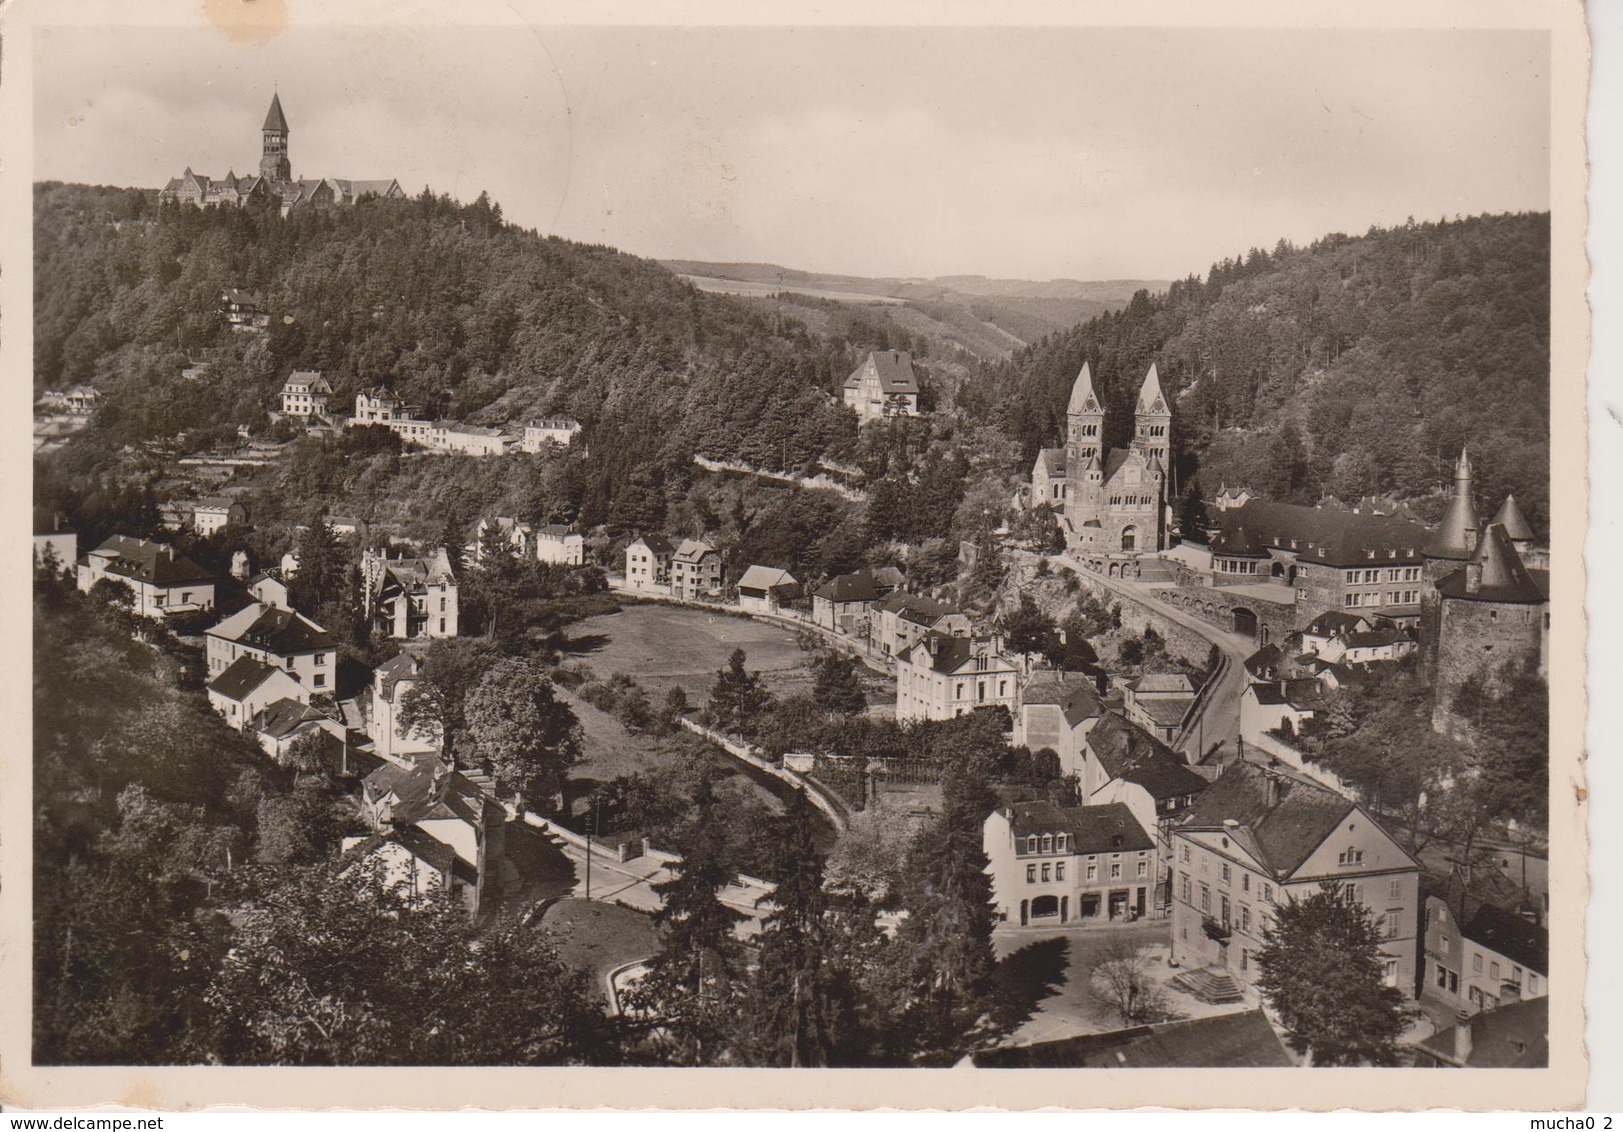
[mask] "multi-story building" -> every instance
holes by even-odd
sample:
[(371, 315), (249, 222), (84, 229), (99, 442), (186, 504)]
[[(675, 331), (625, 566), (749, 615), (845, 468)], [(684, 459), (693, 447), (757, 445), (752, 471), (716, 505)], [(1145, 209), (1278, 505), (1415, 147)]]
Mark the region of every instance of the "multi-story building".
[(1208, 780), (1190, 769), (1179, 755), (1147, 731), (1114, 712), (1106, 712), (1087, 732), (1082, 747), (1082, 769), (1078, 777), (1080, 799), (1087, 805), (1117, 802), (1128, 806), (1143, 828), (1154, 836), (1157, 845), (1156, 896), (1154, 907), (1164, 915), (1170, 903), (1169, 880), (1172, 858), (1172, 831), (1208, 786)]
[(471, 425), (449, 420), (434, 421), (423, 444), (434, 451), (479, 456), (502, 455), (506, 453), (513, 438), (498, 428)]
[(1221, 528), (1212, 541), (1214, 586), (1271, 583), (1294, 591), (1294, 623), (1301, 627), (1326, 610), (1338, 610), (1366, 617), (1382, 616), (1397, 624), (1416, 623), (1420, 615), (1424, 548), (1432, 536), (1421, 524), (1394, 517), (1277, 503), (1255, 499), (1222, 514)]
[(520, 447), (522, 451), (533, 453), (555, 448), (571, 446), (583, 428), (576, 419), (567, 418), (544, 418), (524, 425)]
[(697, 600), (716, 596), (721, 590), (722, 567), (720, 553), (713, 547), (702, 540), (684, 539), (670, 557), (670, 583), (672, 595), (682, 600)]
[(1196, 697), (1196, 690), (1188, 675), (1181, 673), (1146, 673), (1124, 684), (1124, 709), (1129, 719), (1164, 742), (1172, 742), (1180, 731)]
[(374, 669), (371, 690), (371, 708), (368, 719), (368, 734), (378, 755), (391, 760), (407, 759), (422, 754), (440, 751), (444, 742), (437, 728), (408, 727), (401, 719), (401, 709), (405, 696), (418, 683), (422, 669), (422, 660), (415, 652), (403, 651)]
[(657, 533), (637, 537), (627, 546), (625, 574), (627, 585), (634, 589), (665, 593), (670, 593), (671, 565), (675, 549), (667, 539)]
[(873, 605), (869, 614), (874, 640), (886, 655), (897, 655), (905, 651), (929, 632), (933, 631), (953, 636), (970, 636), (972, 627), (970, 617), (953, 607), (927, 596), (896, 590)]
[(108, 580), (124, 586), (132, 592), (132, 609), (137, 615), (157, 618), (208, 610), (214, 608), (216, 580), (213, 575), (169, 545), (121, 536), (112, 536), (86, 555), (76, 568), (77, 587), (87, 593), (98, 581)]
[(547, 524), (536, 528), (534, 535), (536, 559), (541, 562), (558, 565), (577, 566), (585, 565), (584, 536), (565, 524)]
[(814, 624), (827, 630), (864, 637), (872, 633), (871, 613), (874, 606), (892, 591), (881, 584), (873, 571), (864, 569), (835, 577), (812, 593), (812, 616)]
[(251, 656), (263, 663), (290, 673), (309, 693), (331, 695), (336, 681), (337, 646), (331, 635), (318, 625), (294, 610), (281, 606), (255, 602), (221, 621), (206, 632), (206, 659), (209, 676), (216, 676), (242, 656)]
[(1173, 829), (1173, 960), (1182, 967), (1219, 969), (1246, 986), (1259, 976), (1254, 958), (1276, 917), (1279, 903), (1318, 891), (1325, 881), (1339, 882), (1345, 898), (1365, 908), (1380, 930), (1384, 982), (1413, 996), (1419, 915), (1419, 865), (1359, 804), (1317, 783), (1272, 765), (1241, 758), (1196, 800), (1184, 821)]
[(949, 719), (977, 709), (1003, 707), (1013, 717), (1019, 706), (1022, 671), (1017, 659), (1003, 653), (1001, 636), (961, 637), (931, 632), (897, 657), (897, 692), (896, 719), (901, 722), (916, 719)]
[(406, 441), (428, 446), (436, 423), (420, 418), (416, 408), (396, 397), (385, 388), (377, 387), (362, 390), (357, 393), (354, 414), (346, 423), (349, 428), (375, 425), (389, 428)]
[(206, 689), (210, 705), (236, 730), (245, 730), (271, 706), (283, 700), (291, 700), (303, 705), (309, 702), (311, 691), (283, 669), (265, 663), (253, 656), (243, 655), (208, 682)]
[(1502, 903), (1489, 901), (1454, 877), (1444, 879), (1427, 875), (1424, 884), (1424, 927), (1419, 985), (1421, 1000), (1473, 1013), (1508, 1003), (1548, 995), (1548, 931), (1535, 918), (1512, 910), (1518, 894), (1501, 877), (1498, 888), (1507, 890)]
[(1033, 751), (1052, 750), (1058, 757), (1062, 776), (1076, 775), (1082, 781), (1086, 759), (1084, 743), (1090, 731), (1107, 713), (1093, 683), (1084, 677), (1038, 674), (1022, 689), (1020, 702), (1014, 713), (1013, 745), (1026, 747)]
[(911, 355), (904, 351), (871, 351), (846, 380), (843, 387), (843, 403), (857, 411), (860, 422), (889, 417), (918, 415), (919, 386)]
[(211, 536), (230, 525), (242, 526), (247, 520), (247, 512), (241, 503), (227, 497), (207, 497), (196, 501), (191, 507), (191, 525), (199, 535)]
[(333, 392), (330, 385), (319, 371), (293, 371), (284, 384), (281, 394), (281, 410), (284, 415), (297, 417), (326, 416), (328, 412), (328, 404)]
[(983, 846), (992, 880), (994, 912), (999, 922), (1023, 925), (1126, 921), (1147, 915), (1155, 876), (1154, 843), (1127, 806), (1117, 803), (1071, 807), (1040, 801), (1007, 805), (993, 811), (983, 822)]
[(445, 548), (435, 547), (416, 557), (394, 557), (394, 552), (386, 549), (363, 551), (361, 563), (366, 613), (381, 634), (397, 639), (428, 638), (450, 638), (458, 635), (458, 585)]

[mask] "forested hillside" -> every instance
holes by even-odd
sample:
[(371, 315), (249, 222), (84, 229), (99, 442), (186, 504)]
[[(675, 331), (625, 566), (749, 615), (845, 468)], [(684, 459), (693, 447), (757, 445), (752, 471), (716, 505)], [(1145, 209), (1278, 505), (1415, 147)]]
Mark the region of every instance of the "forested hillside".
[(1549, 381), (1549, 215), (1519, 213), (1372, 230), (1361, 238), (1331, 234), (1302, 249), (1286, 243), (1214, 265), (1204, 280), (1193, 275), (1160, 294), (1141, 293), (1121, 312), (1106, 314), (1019, 352), (1009, 362), (986, 367), (958, 400), (972, 411), (1000, 415), (1028, 466), (1038, 447), (1059, 444), (1070, 385), (1085, 359), (1107, 404), (1107, 444), (1127, 443), (1134, 395), (1152, 360), (1175, 403), (1176, 488), (1213, 497), (1222, 483), (1246, 484), (1278, 499), (1312, 503), (1328, 492), (1347, 500), (1369, 493), (1392, 493), (1435, 515), (1451, 463), (1463, 443), (1471, 446), (1484, 508), (1512, 490), (1537, 528), (1545, 529), (1548, 515)]
[[(693, 452), (775, 469), (797, 469), (855, 443), (855, 420), (832, 399), (865, 344), (814, 336), (793, 320), (760, 315), (727, 298), (701, 294), (649, 260), (516, 229), (485, 197), (466, 207), (433, 194), (280, 218), (254, 210), (159, 207), (150, 192), (44, 183), (36, 188), (36, 391), (91, 382), (105, 395), (96, 417), (59, 458), (63, 473), (88, 482), (107, 470), (123, 446), (160, 438), (266, 428), (277, 390), (291, 369), (320, 369), (333, 384), (339, 409), (360, 387), (382, 383), (436, 415), (495, 425), (545, 414), (573, 415), (586, 425), (591, 455), (571, 479), (569, 506), (587, 522), (659, 522), (668, 478), (679, 493)], [(273, 314), (267, 334), (232, 336), (216, 314), (218, 293), (229, 285), (261, 293)], [(180, 377), (188, 359), (214, 362), (202, 383)]]

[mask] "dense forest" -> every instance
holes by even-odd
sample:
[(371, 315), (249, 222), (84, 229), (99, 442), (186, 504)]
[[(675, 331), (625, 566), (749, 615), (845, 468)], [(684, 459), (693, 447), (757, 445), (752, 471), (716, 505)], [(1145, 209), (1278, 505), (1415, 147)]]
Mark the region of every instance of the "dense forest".
[(1364, 236), (1329, 235), (1304, 248), (1282, 242), (1212, 266), (1204, 280), (1192, 275), (1159, 294), (1139, 293), (1127, 307), (1045, 339), (1001, 364), (984, 367), (974, 390), (962, 390), (958, 401), (972, 411), (1000, 416), (1029, 467), (1038, 448), (1059, 444), (1071, 382), (1086, 359), (1107, 406), (1106, 443), (1121, 447), (1130, 437), (1133, 399), (1151, 361), (1175, 403), (1175, 486), (1182, 495), (1215, 496), (1221, 484), (1245, 484), (1274, 498), (1311, 504), (1327, 493), (1349, 500), (1371, 493), (1394, 494), (1435, 517), (1453, 458), (1466, 443), (1474, 453), (1481, 507), (1493, 508), (1512, 491), (1536, 527), (1547, 525), (1549, 422), (1549, 215), (1515, 214), (1372, 229)]
[[(685, 495), (693, 453), (779, 470), (799, 470), (855, 444), (856, 419), (837, 405), (838, 387), (869, 342), (813, 335), (794, 320), (756, 313), (727, 297), (704, 295), (649, 260), (517, 229), (483, 196), (468, 206), (434, 194), (280, 218), (258, 210), (160, 207), (149, 191), (43, 183), (36, 187), (35, 393), (87, 381), (103, 391), (103, 408), (59, 458), (62, 474), (85, 483), (106, 475), (125, 446), (179, 437), (189, 442), (228, 437), (238, 426), (264, 431), (280, 385), (292, 369), (319, 369), (333, 385), (339, 411), (359, 388), (382, 384), (434, 415), (496, 426), (547, 414), (576, 416), (585, 425), (591, 453), (562, 485), (563, 504), (586, 524), (655, 525), (662, 521), (665, 494)], [(273, 321), (264, 335), (231, 335), (216, 312), (224, 287), (240, 287), (264, 296)], [(201, 383), (180, 376), (189, 361), (212, 362)]]

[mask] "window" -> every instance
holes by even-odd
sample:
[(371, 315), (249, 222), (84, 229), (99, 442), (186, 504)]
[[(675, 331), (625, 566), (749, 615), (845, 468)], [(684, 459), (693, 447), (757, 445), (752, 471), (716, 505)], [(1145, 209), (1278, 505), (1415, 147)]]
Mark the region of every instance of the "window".
[(1473, 973), (1478, 974), (1482, 973), (1483, 967), (1483, 955), (1479, 952), (1475, 952), (1472, 957), (1472, 969)]
[(1000, 680), (998, 686), (998, 693), (999, 697), (1005, 697), (1007, 694), (1007, 680)]
[(1395, 939), (1399, 937), (1402, 914), (1402, 908), (1388, 908), (1384, 916), (1384, 938), (1389, 939)]
[(1231, 920), (1231, 909), (1230, 902), (1227, 896), (1220, 896), (1220, 921), (1224, 927), (1229, 927)]
[(1189, 846), (1185, 845), (1181, 847), (1181, 860), (1186, 863), (1191, 859)]
[(1350, 847), (1338, 854), (1338, 865), (1344, 867), (1358, 865), (1363, 862), (1363, 850)]
[(1535, 974), (1530, 973), (1528, 977), (1528, 994), (1534, 994), (1538, 993), (1539, 987), (1539, 976)]
[(439, 600), (439, 608), (442, 613), (446, 611), (447, 607), (447, 599), (442, 596)]
[(1067, 847), (1068, 834), (1061, 834), (1056, 835), (1056, 841), (1055, 845), (1058, 852), (1065, 852)]
[(443, 634), (446, 630), (446, 619), (442, 617), (439, 620), (439, 631)]
[(1446, 989), (1448, 982), (1448, 969), (1441, 964), (1437, 964), (1435, 968), (1435, 982), (1438, 987)]
[(1240, 970), (1245, 973), (1249, 968), (1249, 953), (1247, 949), (1242, 948), (1240, 958)]
[(1211, 909), (1210, 890), (1208, 885), (1203, 882), (1200, 886), (1200, 905), (1202, 912), (1209, 913)]
[(1190, 877), (1186, 874), (1180, 874), (1180, 899), (1185, 903), (1191, 903), (1191, 884)]
[(1447, 950), (1451, 944), (1451, 936), (1444, 934), (1438, 937), (1438, 943), (1439, 949)]
[(1349, 884), (1344, 887), (1346, 901), (1351, 904), (1358, 904), (1362, 903), (1361, 894), (1361, 886), (1354, 884)]
[(1142, 878), (1147, 877), (1148, 862), (1144, 860), (1137, 861), (1137, 877)]
[(1389, 958), (1384, 961), (1384, 968), (1383, 981), (1386, 986), (1391, 987), (1397, 986), (1399, 974), (1399, 960)]
[(1273, 890), (1271, 885), (1267, 883), (1263, 883), (1261, 887), (1262, 889), (1261, 893), (1263, 901), (1267, 903), (1273, 903)]
[(326, 653), (316, 653), (314, 662), (316, 666), (321, 667), (325, 666), (329, 660)]
[(1241, 886), (1243, 892), (1250, 892), (1250, 877), (1248, 873), (1242, 875)]
[(1223, 883), (1227, 884), (1231, 882), (1231, 866), (1227, 863), (1222, 863), (1220, 867), (1221, 875), (1221, 879)]
[(1389, 881), (1389, 899), (1399, 899), (1402, 895), (1402, 883), (1401, 878), (1395, 878)]
[[(1091, 882), (1097, 879), (1097, 865), (1089, 863), (1086, 867), (1086, 879)], [(1185, 881), (1186, 886), (1188, 882), (1186, 876)]]
[(1054, 879), (1057, 881), (1063, 881), (1065, 878), (1065, 862), (1055, 862), (1054, 871)]
[(1120, 861), (1112, 861), (1110, 867), (1110, 873), (1111, 879), (1119, 879), (1122, 874)]
[(1027, 883), (1034, 883), (1036, 880), (1036, 864), (1028, 864), (1026, 870), (1026, 879)]
[(1041, 851), (1045, 853), (1051, 852), (1053, 848), (1053, 839), (1051, 834), (1043, 834), (1041, 840)]
[(1240, 907), (1240, 925), (1241, 931), (1249, 934), (1251, 929), (1251, 910), (1249, 906), (1242, 904)]
[(1492, 981), (1499, 981), (1501, 978), (1501, 965), (1497, 962), (1491, 962), (1489, 969), (1489, 976)]
[(1520, 966), (1512, 965), (1511, 982), (1520, 987), (1523, 980), (1523, 970)]
[(954, 699), (963, 699), (965, 686), (963, 682), (958, 682), (955, 685)]
[(317, 688), (321, 688), (325, 686), (326, 680), (325, 674), (321, 673), (316, 673), (313, 677), (313, 686)]
[(1037, 835), (1030, 835), (1027, 838), (1026, 852), (1030, 853), (1034, 853), (1038, 852), (1039, 841)]

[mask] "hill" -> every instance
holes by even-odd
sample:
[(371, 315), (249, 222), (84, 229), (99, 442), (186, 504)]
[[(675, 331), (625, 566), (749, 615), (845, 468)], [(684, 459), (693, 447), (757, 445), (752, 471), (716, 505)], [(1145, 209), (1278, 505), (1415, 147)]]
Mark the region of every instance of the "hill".
[(1177, 408), (1174, 425), (1175, 483), (1191, 509), (1227, 484), (1245, 484), (1281, 500), (1313, 503), (1326, 492), (1348, 500), (1370, 493), (1392, 494), (1435, 517), (1458, 449), (1469, 443), (1478, 475), (1479, 506), (1489, 513), (1512, 491), (1537, 529), (1547, 530), (1549, 490), (1549, 214), (1509, 214), (1371, 230), (1363, 236), (1329, 235), (1304, 248), (1281, 241), (1272, 252), (1257, 249), (1173, 284), (1162, 293), (1139, 292), (1122, 310), (1101, 315), (980, 370), (959, 396), (966, 410), (1000, 418), (1028, 470), (1038, 448), (1059, 443), (1070, 385), (1085, 359), (1107, 404), (1106, 444), (1123, 445), (1131, 430), (1131, 403), (1152, 360)]
[[(152, 192), (44, 183), (36, 187), (34, 391), (90, 382), (104, 394), (97, 415), (52, 461), (44, 482), (71, 515), (116, 472), (126, 488), (140, 456), (177, 437), (193, 450), (245, 430), (265, 434), (280, 385), (292, 369), (320, 369), (332, 384), (340, 408), (363, 387), (382, 384), (434, 415), (499, 426), (542, 415), (571, 415), (585, 424), (589, 456), (538, 472), (527, 488), (535, 508), (621, 529), (656, 528), (689, 492), (695, 454), (794, 472), (855, 445), (856, 419), (837, 404), (837, 390), (864, 350), (888, 342), (814, 334), (798, 321), (699, 291), (650, 260), (514, 228), (485, 197), (467, 206), (434, 194), (279, 217), (254, 210), (159, 207)], [(292, 459), (287, 509), (393, 487), (369, 452), (310, 452), (302, 440)], [(473, 471), (464, 460), (433, 461), (410, 476), (424, 508), (458, 497), (470, 508), (515, 495), (497, 467)], [(216, 315), (218, 295), (227, 286), (262, 294), (273, 320), (264, 334), (233, 334)], [(200, 357), (212, 362), (203, 380), (187, 380), (181, 371)]]
[(1016, 350), (1101, 313), (1121, 309), (1138, 289), (1164, 289), (1166, 282), (1129, 280), (1087, 282), (1067, 279), (1044, 281), (993, 279), (977, 275), (956, 275), (929, 279), (868, 277), (803, 271), (774, 264), (730, 263), (663, 259), (662, 264), (705, 291), (805, 306), (808, 299), (837, 303), (848, 309), (845, 317), (923, 339), (934, 356), (946, 358), (958, 351), (986, 362), (1006, 358)]

